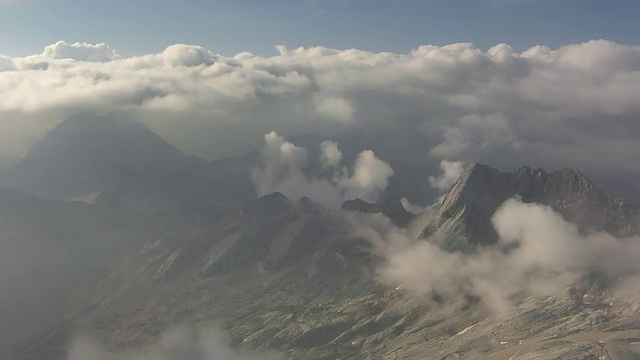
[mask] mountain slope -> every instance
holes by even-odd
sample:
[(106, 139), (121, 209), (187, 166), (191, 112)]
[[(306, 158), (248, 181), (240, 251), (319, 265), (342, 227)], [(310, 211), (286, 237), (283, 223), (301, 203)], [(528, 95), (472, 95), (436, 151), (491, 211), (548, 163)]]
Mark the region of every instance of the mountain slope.
[[(16, 359), (37, 359), (58, 349), (57, 359), (65, 358), (62, 350), (75, 333), (91, 334), (107, 348), (117, 352), (154, 343), (162, 332), (177, 324), (196, 328), (216, 322), (227, 329), (234, 348), (277, 351), (286, 359), (442, 359), (517, 358), (542, 359), (553, 358), (634, 359), (638, 354), (634, 339), (640, 338), (639, 302), (614, 296), (612, 291), (587, 282), (570, 285), (564, 294), (541, 298), (532, 296), (520, 299), (515, 309), (501, 314), (488, 314), (473, 296), (446, 301), (436, 296), (428, 301), (411, 295), (402, 285), (387, 287), (378, 283), (378, 266), (385, 261), (371, 241), (352, 231), (350, 219), (368, 216), (350, 211), (328, 211), (307, 199), (291, 200), (276, 192), (241, 204), (219, 216), (203, 217), (198, 221), (181, 223), (163, 232), (122, 257), (105, 277), (92, 288), (73, 296), (70, 307), (88, 310), (61, 319), (60, 323), (27, 343)], [(624, 235), (636, 231), (631, 227), (636, 209), (622, 201), (608, 198), (575, 169), (550, 173), (524, 167), (510, 174), (480, 165), (469, 167), (434, 211), (419, 215), (432, 235), (452, 236), (440, 244), (451, 250), (468, 249), (448, 239), (464, 238), (469, 249), (491, 242), (477, 236), (491, 226), (490, 216), (505, 199), (518, 195), (526, 202), (544, 202), (587, 229), (604, 229)], [(345, 204), (345, 208), (366, 212), (406, 215), (393, 203), (368, 204), (356, 200)], [(378, 213), (370, 219), (380, 220)], [(479, 239), (475, 244), (466, 239)]]
[(154, 229), (130, 218), (119, 208), (106, 204), (93, 205), (79, 202), (56, 202), (39, 199), (32, 195), (11, 189), (1, 189), (0, 194), (0, 310), (0, 358), (8, 358), (7, 351), (28, 338), (57, 323), (66, 311), (79, 312), (86, 308), (73, 308), (69, 302), (73, 295), (88, 292), (112, 270), (113, 261), (123, 254), (133, 251), (156, 234)]
[[(242, 317), (252, 311), (277, 311), (289, 305), (302, 308), (321, 301), (339, 301), (368, 295), (375, 285), (371, 273), (365, 274), (371, 260), (370, 247), (366, 242), (351, 240), (334, 215), (306, 198), (293, 202), (277, 192), (245, 203), (229, 212), (222, 218), (205, 223), (187, 226), (165, 233), (124, 257), (107, 277), (97, 284), (95, 288), (72, 300), (75, 306), (87, 308), (93, 305), (93, 310), (84, 314), (81, 319), (67, 318), (60, 325), (96, 335), (110, 347), (120, 349), (136, 343), (144, 343), (170, 323), (200, 319), (215, 319), (227, 321), (234, 317)], [(280, 324), (286, 328), (279, 338), (282, 346), (307, 342), (314, 332), (304, 335), (298, 322), (292, 318)], [(37, 349), (52, 349), (56, 347), (55, 339), (36, 339)], [(26, 347), (20, 358), (37, 358), (39, 353)], [(253, 328), (253, 317), (235, 321), (238, 326), (243, 323)], [(265, 337), (255, 332), (256, 340)]]

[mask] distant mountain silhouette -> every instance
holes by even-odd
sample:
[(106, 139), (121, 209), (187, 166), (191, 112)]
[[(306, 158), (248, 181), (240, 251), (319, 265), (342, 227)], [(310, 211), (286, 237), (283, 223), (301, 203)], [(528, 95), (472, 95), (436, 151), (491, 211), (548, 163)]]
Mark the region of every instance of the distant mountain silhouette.
[(103, 117), (78, 117), (62, 122), (48, 134), (16, 165), (5, 174), (1, 185), (19, 189), (50, 200), (66, 200), (84, 197), (97, 197), (98, 201), (108, 200), (121, 203), (136, 211), (151, 212), (197, 203), (227, 203), (231, 195), (237, 198), (253, 197), (253, 190), (249, 175), (249, 162), (228, 160), (210, 163), (192, 156), (188, 156), (158, 136), (139, 122), (114, 115)]

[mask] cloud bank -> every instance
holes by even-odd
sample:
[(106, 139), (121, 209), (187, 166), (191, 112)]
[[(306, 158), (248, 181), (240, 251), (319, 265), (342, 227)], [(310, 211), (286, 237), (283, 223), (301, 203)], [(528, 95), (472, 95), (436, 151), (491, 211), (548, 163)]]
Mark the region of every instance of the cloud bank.
[[(328, 135), (348, 131), (365, 133), (371, 149), (398, 168), (394, 161), (411, 162), (411, 167), (426, 166), (434, 174), (444, 158), (470, 162), (489, 162), (497, 167), (510, 168), (525, 164), (550, 168), (573, 166), (616, 184), (609, 187), (635, 193), (635, 182), (620, 184), (621, 174), (640, 175), (640, 165), (637, 161), (640, 106), (636, 96), (640, 89), (640, 46), (596, 40), (552, 49), (540, 45), (519, 53), (503, 43), (484, 51), (466, 43), (437, 46), (420, 46), (406, 54), (368, 52), (355, 49), (339, 50), (320, 47), (292, 49), (278, 45), (279, 55), (263, 57), (246, 52), (228, 57), (194, 45), (175, 44), (158, 53), (124, 58), (106, 44), (58, 43), (47, 46), (42, 54), (24, 57), (0, 57), (0, 153), (21, 155), (53, 126), (68, 116), (119, 110), (138, 118), (168, 141), (188, 152), (209, 159), (239, 154), (260, 147), (263, 134), (273, 130), (284, 135), (317, 132)], [(392, 160), (384, 151), (398, 148)]]
[(262, 165), (252, 170), (252, 178), (259, 196), (275, 192), (280, 192), (291, 199), (296, 199), (306, 196), (328, 208), (338, 208), (347, 199), (360, 198), (369, 202), (376, 202), (389, 184), (389, 179), (394, 173), (389, 164), (377, 158), (372, 150), (366, 150), (361, 152), (350, 169), (341, 165), (342, 155), (337, 143), (326, 141), (321, 144), (320, 160), (328, 170), (319, 176), (309, 175), (307, 151), (303, 147), (298, 147), (272, 131), (264, 136), (265, 145), (261, 151)]
[(429, 301), (436, 295), (448, 302), (459, 300), (469, 296), (479, 298), (482, 305), (491, 312), (498, 313), (510, 310), (520, 296), (548, 296), (561, 294), (569, 286), (573, 285), (579, 277), (597, 272), (629, 296), (629, 289), (625, 284), (637, 284), (640, 272), (640, 265), (637, 260), (640, 255), (640, 238), (617, 239), (605, 233), (580, 234), (576, 226), (563, 220), (561, 216), (548, 207), (537, 204), (526, 204), (514, 199), (509, 199), (498, 209), (492, 219), (493, 224), (499, 235), (499, 242), (494, 246), (485, 248), (472, 255), (444, 251), (429, 241), (418, 240), (410, 230), (395, 228), (388, 219), (378, 216), (370, 216), (351, 219), (357, 234), (371, 241), (385, 258), (385, 262), (377, 271), (379, 279), (385, 284), (392, 287), (400, 286), (412, 294)]

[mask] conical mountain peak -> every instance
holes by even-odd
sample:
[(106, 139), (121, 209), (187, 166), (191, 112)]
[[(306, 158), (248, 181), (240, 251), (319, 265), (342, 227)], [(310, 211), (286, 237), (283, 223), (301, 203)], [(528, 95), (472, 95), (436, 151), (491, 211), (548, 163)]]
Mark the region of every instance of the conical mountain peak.
[(171, 181), (181, 181), (178, 177), (195, 171), (204, 172), (208, 164), (204, 161), (186, 155), (137, 121), (115, 115), (102, 117), (72, 118), (59, 124), (40, 141), (33, 148), (3, 179), (3, 186), (16, 188), (50, 200), (64, 200), (89, 194), (100, 194), (110, 198), (118, 198), (135, 206), (156, 207), (149, 202), (170, 202), (176, 187), (161, 189), (165, 185), (171, 185)]

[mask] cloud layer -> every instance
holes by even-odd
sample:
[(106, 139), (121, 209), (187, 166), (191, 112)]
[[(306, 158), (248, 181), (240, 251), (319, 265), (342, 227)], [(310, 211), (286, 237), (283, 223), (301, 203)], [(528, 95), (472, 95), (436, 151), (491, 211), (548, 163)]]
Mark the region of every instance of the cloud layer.
[(492, 312), (501, 312), (511, 309), (518, 296), (528, 295), (545, 296), (561, 294), (581, 276), (597, 272), (628, 296), (640, 297), (640, 293), (630, 294), (626, 284), (637, 284), (640, 274), (640, 264), (636, 261), (640, 253), (640, 238), (617, 239), (605, 233), (580, 234), (576, 226), (565, 221), (549, 207), (536, 204), (526, 204), (510, 198), (498, 209), (492, 219), (493, 224), (499, 235), (498, 245), (482, 249), (476, 254), (469, 255), (461, 253), (444, 251), (429, 241), (420, 240), (409, 230), (396, 228), (385, 217), (371, 216), (352, 219), (353, 229), (359, 235), (371, 241), (385, 258), (385, 262), (378, 270), (379, 280), (392, 287), (402, 286), (407, 292), (430, 301), (435, 294), (447, 301), (455, 301), (470, 296), (478, 297), (483, 305)]
[(519, 54), (504, 43), (483, 51), (466, 42), (444, 46), (421, 46), (406, 54), (374, 53), (354, 49), (338, 50), (321, 47), (291, 49), (278, 45), (279, 55), (264, 58), (247, 52), (225, 58), (199, 46), (175, 44), (159, 53), (123, 58), (105, 44), (57, 43), (46, 47), (42, 54), (18, 58), (0, 57), (0, 153), (22, 154), (49, 129), (69, 115), (120, 110), (137, 117), (170, 142), (188, 152), (210, 159), (232, 155), (260, 147), (263, 134), (273, 130), (284, 135), (312, 132), (331, 133), (366, 130), (377, 155), (409, 136), (417, 137), (399, 158), (429, 167), (435, 174), (441, 159), (488, 162), (500, 167), (515, 167), (523, 163), (553, 168), (571, 165), (604, 178), (616, 170), (615, 181), (623, 173), (640, 174), (637, 158), (640, 146), (634, 135), (639, 133), (640, 47), (600, 40), (553, 49), (538, 45)]

